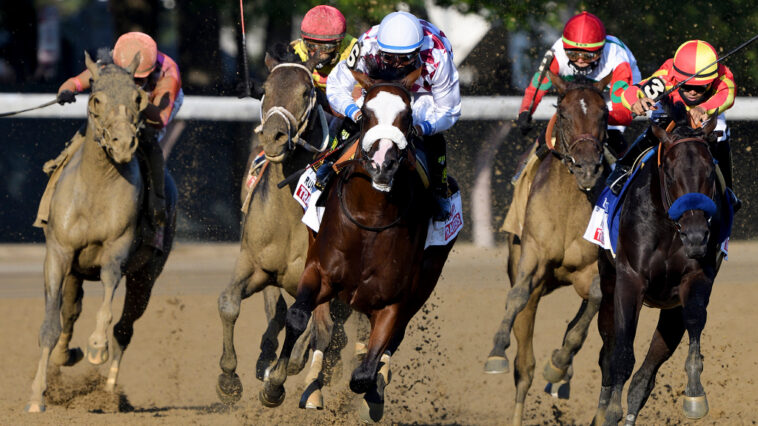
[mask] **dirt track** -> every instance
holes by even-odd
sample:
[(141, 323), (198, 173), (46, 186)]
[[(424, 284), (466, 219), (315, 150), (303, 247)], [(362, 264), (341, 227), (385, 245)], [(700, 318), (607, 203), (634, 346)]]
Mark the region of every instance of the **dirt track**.
[[(357, 399), (347, 388), (352, 343), (344, 352), (345, 362), (341, 377), (325, 390), (326, 410), (315, 412), (297, 409), (304, 373), (287, 380), (287, 399), (279, 409), (264, 409), (256, 397), (261, 385), (255, 378), (254, 367), (263, 326), (262, 298), (256, 295), (243, 302), (236, 333), (239, 374), (245, 388), (243, 398), (232, 410), (222, 406), (214, 393), (221, 347), (221, 329), (215, 299), (231, 275), (238, 246), (178, 244), (158, 282), (145, 315), (136, 323), (134, 338), (125, 355), (120, 377), (119, 398), (107, 398), (96, 391), (100, 376), (85, 362), (63, 370), (56, 396), (59, 405), (49, 404), (46, 414), (31, 415), (23, 413), (39, 355), (36, 338), (43, 314), (42, 272), (43, 246), (0, 245), (0, 355), (4, 361), (0, 370), (0, 423), (5, 424), (336, 424), (357, 424), (359, 420), (352, 407)], [(434, 295), (410, 325), (408, 335), (393, 360), (393, 381), (388, 387), (384, 424), (502, 424), (511, 422), (514, 388), (512, 375), (483, 375), (483, 363), (491, 347), (491, 337), (502, 317), (507, 286), (502, 249), (482, 249), (462, 244), (453, 250)], [(712, 295), (702, 348), (705, 359), (703, 379), (711, 410), (708, 416), (697, 424), (737, 425), (758, 423), (758, 341), (754, 338), (758, 315), (757, 243), (732, 243), (730, 260), (723, 266)], [(541, 366), (562, 338), (566, 326), (581, 303), (572, 289), (562, 289), (542, 300), (535, 333), (535, 351), (538, 369), (527, 401), (526, 424), (588, 424), (596, 407), (600, 377), (597, 358), (601, 342), (593, 323), (587, 343), (576, 359), (570, 400), (556, 400), (542, 392)], [(653, 394), (638, 418), (638, 424), (688, 424), (680, 411), (685, 379), (686, 336), (674, 356), (661, 368)], [(84, 346), (95, 325), (94, 315), (102, 296), (99, 283), (85, 283), (84, 305), (71, 346)], [(642, 313), (636, 345), (638, 364), (644, 356), (658, 313), (646, 308)], [(116, 295), (114, 318), (118, 319), (123, 301), (123, 286)], [(128, 412), (114, 412), (119, 402)], [(507, 352), (512, 361), (514, 347)]]

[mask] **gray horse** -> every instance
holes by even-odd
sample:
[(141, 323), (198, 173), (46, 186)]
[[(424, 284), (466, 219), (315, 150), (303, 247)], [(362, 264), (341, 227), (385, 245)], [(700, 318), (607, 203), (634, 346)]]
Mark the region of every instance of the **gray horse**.
[(166, 175), (166, 191), (169, 216), (163, 253), (142, 244), (147, 220), (143, 206), (144, 190), (140, 165), (136, 156), (140, 112), (148, 105), (147, 94), (135, 85), (133, 75), (139, 62), (137, 56), (126, 70), (112, 64), (97, 64), (85, 53), (85, 64), (92, 74), (92, 92), (89, 98), (87, 127), (82, 145), (64, 166), (52, 197), (49, 220), (44, 230), (46, 241), (46, 256), (44, 264), (45, 294), (45, 316), (41, 326), (39, 340), (41, 355), (26, 412), (41, 412), (45, 410), (44, 394), (49, 359), (59, 365), (73, 365), (85, 356), (79, 348), (69, 349), (74, 323), (81, 313), (82, 280), (102, 280), (105, 290), (103, 302), (98, 311), (95, 331), (89, 337), (86, 355), (89, 362), (98, 366), (110, 358), (107, 332), (112, 320), (112, 298), (122, 276), (126, 276), (126, 293), (122, 317), (112, 331), (116, 343), (106, 384), (106, 391), (114, 391), (123, 354), (133, 335), (133, 324), (145, 311), (153, 284), (162, 270), (172, 245), (175, 218), (176, 188), (170, 176)]
[[(292, 197), (294, 186), (280, 189), (276, 184), (314, 161), (316, 153), (324, 149), (328, 134), (328, 129), (317, 99), (321, 95), (313, 84), (311, 73), (316, 64), (314, 60), (303, 63), (291, 52), (272, 51), (266, 55), (265, 61), (270, 73), (264, 85), (265, 96), (261, 106), (264, 113), (263, 122), (257, 130), (260, 142), (268, 162), (257, 176), (256, 185), (249, 190), (243, 183), (242, 198), (244, 215), (240, 250), (231, 282), (221, 293), (217, 302), (223, 328), (223, 350), (220, 362), (222, 372), (219, 376), (216, 389), (221, 402), (235, 404), (242, 396), (242, 384), (236, 372), (237, 359), (234, 347), (234, 327), (240, 312), (241, 300), (263, 290), (268, 327), (262, 338), (261, 353), (256, 366), (256, 377), (263, 381), (265, 371), (276, 358), (278, 335), (284, 326), (287, 307), (281, 294), (280, 288), (295, 296), (303, 268), (308, 246), (308, 230), (301, 220), (304, 210)], [(310, 343), (314, 351), (314, 361), (306, 378), (308, 384), (318, 381), (319, 385), (309, 386), (301, 404), (302, 408), (324, 408), (319, 383), (326, 379), (321, 372), (324, 361), (321, 355), (338, 357), (341, 347), (326, 352), (335, 324), (325, 315), (326, 320), (316, 326), (325, 328), (324, 337)], [(311, 328), (298, 342), (289, 370), (292, 375), (303, 369), (306, 360)], [(332, 310), (338, 326), (349, 316), (349, 309)], [(251, 160), (258, 152), (251, 153)]]

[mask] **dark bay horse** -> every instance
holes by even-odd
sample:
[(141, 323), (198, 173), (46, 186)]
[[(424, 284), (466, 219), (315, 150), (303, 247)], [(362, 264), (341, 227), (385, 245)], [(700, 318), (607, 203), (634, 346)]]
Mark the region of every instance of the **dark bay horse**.
[[(554, 351), (544, 370), (545, 379), (554, 384), (562, 382), (561, 397), (567, 397), (572, 361), (585, 340), (590, 322), (598, 310), (601, 297), (597, 267), (597, 247), (582, 238), (596, 200), (604, 185), (607, 166), (604, 161), (604, 148), (608, 111), (602, 92), (610, 79), (610, 75), (600, 82), (570, 83), (551, 73), (550, 77), (559, 94), (554, 130), (556, 141), (554, 150), (537, 165), (537, 171), (527, 170), (522, 176), (533, 176), (533, 182), (524, 181), (515, 193), (510, 209), (525, 208), (518, 204), (518, 196), (527, 196), (525, 209), (522, 213), (523, 225), (520, 235), (511, 234), (508, 240), (508, 273), (512, 287), (507, 296), (505, 317), (494, 337), (494, 344), (485, 366), (486, 373), (505, 373), (508, 369), (508, 360), (505, 353), (510, 344), (510, 334), (512, 328), (518, 342), (518, 350), (515, 361), (516, 404), (512, 424), (521, 424), (525, 398), (534, 376), (535, 361), (532, 343), (536, 311), (541, 297), (562, 286), (572, 285), (583, 301), (579, 310), (566, 332), (561, 348)], [(528, 190), (528, 195), (517, 193)]]
[(170, 175), (166, 174), (166, 194), (168, 215), (163, 252), (158, 253), (142, 243), (147, 219), (143, 203), (144, 198), (143, 177), (136, 155), (140, 112), (148, 105), (148, 95), (135, 85), (133, 74), (139, 62), (137, 56), (126, 70), (111, 63), (95, 63), (85, 54), (86, 67), (92, 72), (92, 87), (89, 99), (87, 127), (82, 146), (64, 167), (53, 194), (48, 222), (44, 229), (46, 241), (46, 254), (44, 266), (45, 292), (45, 317), (40, 330), (41, 353), (27, 412), (41, 412), (45, 410), (44, 397), (48, 360), (60, 365), (73, 365), (85, 356), (79, 348), (69, 349), (74, 323), (81, 312), (84, 280), (101, 280), (105, 289), (103, 302), (97, 314), (97, 326), (89, 338), (86, 355), (89, 362), (98, 365), (109, 360), (108, 331), (112, 318), (111, 306), (114, 293), (122, 277), (126, 275), (126, 293), (122, 317), (113, 329), (113, 337), (116, 343), (106, 384), (106, 391), (114, 391), (123, 354), (133, 335), (133, 323), (145, 312), (153, 284), (162, 270), (171, 248), (175, 221), (176, 189)]
[(401, 84), (377, 82), (363, 74), (354, 73), (357, 80), (367, 92), (362, 110), (364, 118), (361, 133), (360, 159), (348, 164), (332, 182), (333, 188), (328, 192), (320, 231), (311, 240), (305, 267), (294, 303), (287, 312), (286, 335), (278, 361), (271, 369), (259, 396), (266, 406), (277, 406), (283, 402), (285, 395), (284, 383), (287, 377), (286, 367), (296, 338), (303, 332), (314, 308), (336, 296), (349, 303), (353, 309), (368, 315), (371, 325), (367, 356), (353, 372), (350, 381), (351, 391), (365, 394), (360, 412), (363, 421), (377, 421), (383, 416), (384, 388), (390, 382), (389, 362), (403, 338), (407, 324), (428, 298), (435, 287), (454, 240), (445, 246), (432, 246), (424, 250), (426, 235), (431, 215), (430, 198), (412, 166), (408, 139), (412, 125), (410, 87), (418, 76), (418, 70), (402, 80)]
[(607, 255), (600, 255), (599, 266), (603, 294), (598, 323), (603, 343), (600, 359), (602, 385), (597, 412), (593, 423), (617, 424), (622, 418), (621, 394), (625, 383), (631, 375), (635, 361), (633, 346), (640, 311), (643, 304), (660, 309), (659, 320), (646, 357), (632, 380), (628, 393), (626, 424), (632, 426), (655, 385), (655, 376), (659, 368), (674, 352), (686, 331), (689, 337), (689, 350), (685, 365), (688, 381), (683, 399), (683, 412), (688, 419), (704, 418), (708, 411), (707, 396), (699, 378), (704, 366), (700, 348), (700, 337), (706, 322), (706, 310), (713, 284), (721, 263), (720, 244), (729, 233), (731, 221), (731, 208), (718, 181), (718, 175), (710, 149), (714, 143), (711, 137), (717, 120), (714, 114), (701, 129), (690, 129), (683, 123), (671, 133), (653, 125), (653, 132), (660, 141), (658, 168), (653, 160), (640, 170), (636, 179), (630, 184), (620, 212), (616, 262)]
[[(243, 182), (242, 201), (246, 211), (243, 217), (241, 245), (232, 280), (219, 296), (218, 307), (223, 329), (223, 350), (220, 361), (222, 372), (218, 378), (216, 392), (224, 403), (233, 404), (242, 397), (242, 384), (236, 372), (237, 360), (234, 344), (234, 327), (240, 312), (241, 300), (263, 290), (268, 327), (261, 341), (261, 353), (256, 366), (256, 377), (262, 381), (264, 372), (276, 358), (278, 333), (282, 330), (287, 307), (281, 295), (280, 287), (294, 296), (304, 267), (308, 243), (307, 227), (301, 222), (303, 208), (293, 199), (291, 187), (278, 188), (277, 183), (314, 161), (314, 156), (324, 149), (328, 131), (325, 119), (317, 98), (321, 95), (314, 85), (311, 75), (316, 59), (304, 63), (284, 46), (275, 46), (266, 56), (265, 62), (270, 72), (264, 85), (265, 96), (262, 103), (263, 121), (258, 129), (259, 141), (268, 162), (258, 176), (257, 184), (249, 190)], [(299, 372), (307, 358), (310, 327), (299, 342), (290, 367), (292, 375)], [(312, 345), (315, 351), (324, 351), (330, 340), (327, 336)], [(251, 161), (259, 152), (253, 151)], [(316, 401), (314, 408), (321, 408)]]

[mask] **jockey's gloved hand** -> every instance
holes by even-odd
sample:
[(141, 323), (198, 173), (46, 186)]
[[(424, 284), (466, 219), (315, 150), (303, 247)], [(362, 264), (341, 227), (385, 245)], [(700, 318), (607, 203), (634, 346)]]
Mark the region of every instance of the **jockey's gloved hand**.
[(517, 121), (517, 125), (522, 134), (523, 135), (527, 135), (532, 128), (532, 119), (531, 115), (528, 111), (524, 111), (519, 114)]
[(67, 90), (62, 90), (57, 96), (57, 102), (61, 105), (63, 105), (67, 103), (72, 103), (76, 101), (75, 95), (76, 94), (71, 91)]

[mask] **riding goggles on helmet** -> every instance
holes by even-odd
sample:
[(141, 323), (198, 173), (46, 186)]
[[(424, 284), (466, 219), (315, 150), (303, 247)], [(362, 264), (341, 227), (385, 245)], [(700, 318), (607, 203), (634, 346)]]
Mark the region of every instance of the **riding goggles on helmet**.
[(395, 67), (402, 67), (407, 66), (413, 63), (417, 60), (418, 56), (418, 51), (414, 51), (414, 52), (402, 54), (398, 54), (385, 52), (380, 52), (380, 57), (383, 62), (388, 65)]
[(602, 51), (598, 50), (599, 51), (572, 50), (566, 50), (566, 55), (570, 61), (575, 62), (582, 58), (586, 62), (593, 62), (600, 58)]

